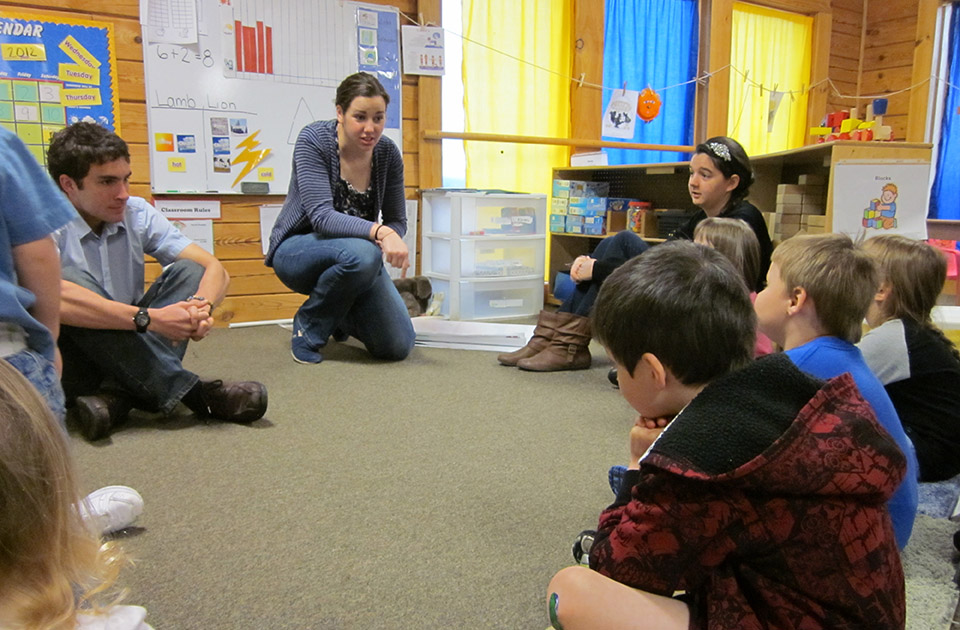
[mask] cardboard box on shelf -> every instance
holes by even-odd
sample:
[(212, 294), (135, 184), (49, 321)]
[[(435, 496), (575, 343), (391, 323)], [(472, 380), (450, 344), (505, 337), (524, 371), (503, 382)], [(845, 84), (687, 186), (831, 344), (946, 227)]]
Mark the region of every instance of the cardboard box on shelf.
[(567, 215), (561, 214), (550, 214), (549, 228), (550, 232), (559, 233), (565, 232), (566, 221)]

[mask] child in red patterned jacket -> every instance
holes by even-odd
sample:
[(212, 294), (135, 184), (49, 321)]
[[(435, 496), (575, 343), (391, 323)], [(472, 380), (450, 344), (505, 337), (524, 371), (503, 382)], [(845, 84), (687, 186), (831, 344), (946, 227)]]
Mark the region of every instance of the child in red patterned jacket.
[(559, 630), (588, 628), (767, 629), (848, 628), (897, 629), (905, 627), (904, 579), (886, 502), (906, 473), (905, 460), (847, 374), (825, 382), (801, 373), (787, 357), (778, 354), (752, 361), (755, 318), (746, 288), (731, 264), (717, 252), (689, 242), (666, 243), (627, 263), (606, 280), (594, 309), (594, 330), (618, 368), (621, 392), (643, 419), (670, 419), (661, 430), (641, 421), (631, 430), (629, 468), (616, 501), (602, 513), (586, 567), (569, 567), (556, 574), (547, 589), (552, 625)]

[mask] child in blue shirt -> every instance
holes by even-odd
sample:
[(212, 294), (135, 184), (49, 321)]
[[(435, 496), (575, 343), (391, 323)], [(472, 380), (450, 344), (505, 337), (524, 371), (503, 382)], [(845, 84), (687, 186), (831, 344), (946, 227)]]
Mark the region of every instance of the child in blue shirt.
[(800, 369), (819, 378), (829, 379), (849, 371), (865, 400), (871, 405), (879, 422), (900, 447), (907, 459), (908, 474), (887, 504), (900, 549), (909, 542), (918, 503), (918, 466), (913, 446), (903, 428), (896, 410), (883, 386), (866, 364), (859, 349), (854, 344), (860, 339), (862, 322), (879, 286), (878, 273), (870, 256), (843, 234), (794, 236), (774, 249), (765, 289), (758, 294), (755, 305), (760, 330), (781, 347)]

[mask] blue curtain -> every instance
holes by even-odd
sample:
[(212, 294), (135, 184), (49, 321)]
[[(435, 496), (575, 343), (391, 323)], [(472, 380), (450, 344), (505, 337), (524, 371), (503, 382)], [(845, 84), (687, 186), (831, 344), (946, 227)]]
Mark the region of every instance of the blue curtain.
[(960, 2), (954, 2), (952, 6), (952, 19), (949, 37), (948, 80), (952, 87), (948, 87), (944, 108), (938, 156), (937, 171), (931, 193), (929, 218), (956, 220), (960, 219), (960, 162), (956, 159), (960, 148), (960, 83)]
[[(648, 124), (637, 118), (633, 142), (687, 145), (692, 144), (693, 136), (696, 83), (664, 90), (659, 89), (691, 80), (697, 73), (698, 47), (698, 0), (606, 0), (603, 85), (609, 87), (621, 87), (625, 81), (629, 90), (640, 91), (648, 85), (659, 92), (662, 104), (659, 115)], [(684, 161), (690, 156), (686, 153), (614, 149), (606, 148), (609, 164), (637, 164), (642, 163)], [(602, 116), (612, 95), (611, 90), (604, 90)]]

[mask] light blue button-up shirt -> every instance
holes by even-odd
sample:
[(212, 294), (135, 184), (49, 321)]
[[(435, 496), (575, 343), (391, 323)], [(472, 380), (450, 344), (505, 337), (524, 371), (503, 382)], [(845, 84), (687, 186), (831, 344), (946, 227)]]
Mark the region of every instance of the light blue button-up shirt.
[(144, 291), (144, 254), (152, 256), (163, 266), (170, 265), (191, 241), (180, 233), (175, 226), (143, 198), (129, 197), (122, 222), (104, 224), (101, 234), (97, 235), (80, 216), (53, 234), (59, 248), (62, 268), (75, 267), (89, 272), (115, 301), (133, 305), (142, 298)]

